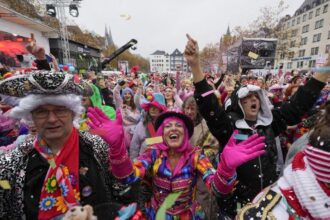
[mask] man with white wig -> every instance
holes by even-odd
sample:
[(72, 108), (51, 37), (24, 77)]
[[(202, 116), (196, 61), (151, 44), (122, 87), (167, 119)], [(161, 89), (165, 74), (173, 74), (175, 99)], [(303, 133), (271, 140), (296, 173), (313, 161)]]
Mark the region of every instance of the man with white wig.
[[(90, 96), (92, 91), (88, 84), (75, 78), (71, 74), (55, 73), (47, 71), (37, 71), (26, 75), (15, 76), (0, 82), (0, 93), (11, 96), (22, 97), (19, 104), (10, 112), (12, 117), (34, 122), (38, 134), (34, 140), (26, 140), (10, 153), (0, 156), (0, 180), (6, 182), (7, 187), (0, 192), (0, 219), (60, 219), (72, 206), (89, 204), (93, 206), (97, 216), (97, 207), (102, 207), (115, 199), (113, 195), (113, 187), (115, 183), (108, 169), (109, 165), (108, 154), (108, 145), (98, 136), (85, 132), (78, 132), (80, 115), (84, 110), (81, 103), (81, 96)], [(126, 186), (120, 186), (121, 190)]]

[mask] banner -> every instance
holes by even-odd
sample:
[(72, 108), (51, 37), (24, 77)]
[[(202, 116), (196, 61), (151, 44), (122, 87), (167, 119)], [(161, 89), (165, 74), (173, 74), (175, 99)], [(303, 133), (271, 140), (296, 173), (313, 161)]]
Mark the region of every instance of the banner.
[(126, 75), (128, 72), (129, 68), (128, 61), (124, 60), (122, 60), (118, 62), (118, 69)]
[(252, 69), (248, 71), (250, 72), (254, 75), (252, 76), (259, 77), (265, 77), (270, 74), (274, 76), (275, 75), (277, 75), (278, 71), (277, 69), (277, 71), (265, 69)]

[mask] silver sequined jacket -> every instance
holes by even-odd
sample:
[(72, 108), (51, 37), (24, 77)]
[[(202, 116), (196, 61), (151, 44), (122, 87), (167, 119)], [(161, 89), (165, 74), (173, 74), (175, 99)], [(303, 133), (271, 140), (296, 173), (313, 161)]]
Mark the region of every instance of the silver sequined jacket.
[[(10, 184), (11, 188), (10, 190), (2, 190), (0, 187), (0, 219), (24, 219), (24, 215), (23, 211), (24, 205), (23, 198), (24, 194), (23, 190), (25, 178), (27, 163), (28, 165), (28, 157), (29, 153), (33, 150), (33, 144), (32, 140), (27, 140), (21, 144), (14, 150), (6, 154), (0, 155), (0, 180), (8, 180)], [(91, 147), (95, 158), (100, 166), (104, 172), (100, 172), (107, 186), (106, 193), (109, 194), (111, 190), (111, 179), (110, 172), (108, 172), (108, 167), (109, 162), (108, 157), (108, 145), (98, 136), (93, 135), (87, 132), (79, 132), (79, 139), (81, 144), (82, 140), (87, 146)]]

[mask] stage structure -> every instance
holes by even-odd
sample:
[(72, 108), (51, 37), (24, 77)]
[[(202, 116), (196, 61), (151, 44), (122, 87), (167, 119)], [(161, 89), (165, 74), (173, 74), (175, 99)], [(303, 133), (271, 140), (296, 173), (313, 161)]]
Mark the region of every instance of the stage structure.
[(63, 52), (63, 59), (65, 64), (70, 63), (70, 52), (68, 34), (65, 11), (66, 8), (69, 8), (69, 14), (74, 17), (78, 17), (79, 16), (79, 12), (78, 7), (79, 9), (82, 0), (42, 0), (42, 1), (46, 8), (46, 11), (49, 16), (56, 17), (58, 18), (60, 25), (60, 37), (62, 42)]

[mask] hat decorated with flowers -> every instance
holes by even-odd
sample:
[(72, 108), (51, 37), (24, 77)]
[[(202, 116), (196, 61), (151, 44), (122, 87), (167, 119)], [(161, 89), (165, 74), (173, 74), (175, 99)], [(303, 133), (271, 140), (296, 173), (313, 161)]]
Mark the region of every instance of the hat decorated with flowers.
[(145, 111), (149, 111), (150, 107), (153, 106), (163, 111), (166, 111), (165, 99), (162, 93), (152, 93), (154, 94), (149, 94), (147, 97), (147, 101), (145, 103), (141, 104), (141, 106)]
[(22, 97), (26, 96), (30, 94), (54, 95), (77, 94), (75, 95), (89, 96), (92, 94), (92, 90), (87, 82), (81, 81), (73, 77), (73, 75), (60, 72), (56, 72), (41, 70), (43, 71), (37, 70), (39, 71), (33, 71), (27, 74), (23, 75), (13, 76), (0, 82), (0, 93), (11, 96)]

